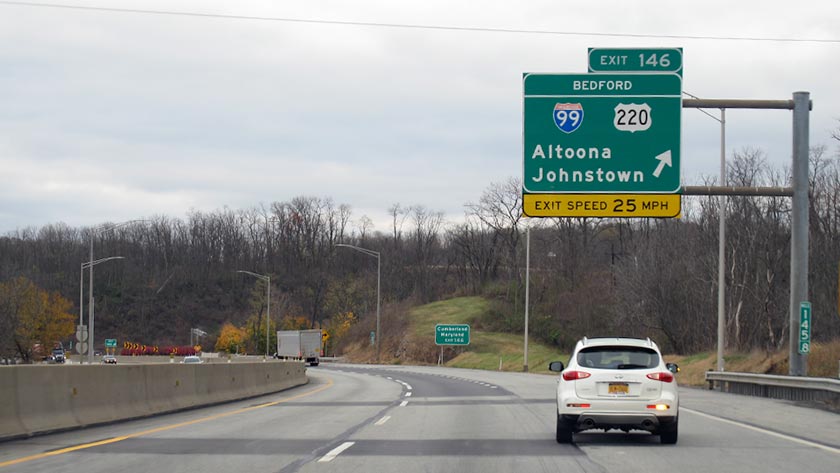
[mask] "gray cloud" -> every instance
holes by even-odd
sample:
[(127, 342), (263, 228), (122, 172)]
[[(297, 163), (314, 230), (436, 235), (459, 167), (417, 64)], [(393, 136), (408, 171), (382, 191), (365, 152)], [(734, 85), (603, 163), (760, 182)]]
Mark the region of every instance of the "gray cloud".
[[(827, 143), (840, 115), (840, 92), (836, 87), (838, 44), (743, 42), (532, 35), (360, 27), (94, 12), (0, 5), (0, 232), (58, 221), (82, 225), (162, 214), (180, 217), (193, 208), (248, 207), (305, 194), (330, 197), (381, 223), (391, 203), (421, 204), (460, 219), (464, 202), (477, 199), (488, 183), (519, 175), (521, 168), (521, 72), (585, 72), (587, 46), (683, 46), (685, 50), (685, 90), (702, 97), (785, 99), (795, 90), (810, 90), (815, 103), (811, 119), (812, 143)], [(573, 6), (565, 2), (482, 2), (481, 7), (440, 1), (411, 3), (318, 1), (294, 2), (124, 2), (120, 7), (347, 20), (582, 31), (702, 35), (832, 37), (840, 7), (826, 2), (777, 2), (599, 2)], [(745, 146), (762, 147), (773, 165), (784, 165), (790, 158), (790, 112), (730, 112), (728, 116), (728, 151)], [(683, 171), (687, 185), (718, 172), (718, 123), (694, 110), (684, 110)]]

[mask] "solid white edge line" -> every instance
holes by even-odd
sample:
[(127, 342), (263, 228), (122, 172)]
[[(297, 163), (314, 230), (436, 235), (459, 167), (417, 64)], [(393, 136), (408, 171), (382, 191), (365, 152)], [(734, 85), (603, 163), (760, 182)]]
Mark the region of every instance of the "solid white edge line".
[(409, 401), (405, 400), (401, 402), (400, 407), (404, 407), (409, 403), (407, 402)]
[(335, 458), (341, 453), (349, 448), (354, 445), (355, 442), (346, 442), (335, 448), (318, 460), (318, 462), (330, 462)]
[(764, 429), (747, 424), (723, 418), (686, 408), (681, 406), (678, 410), (684, 411), (704, 417), (744, 428), (758, 432), (804, 445), (819, 448), (835, 454), (840, 454), (840, 449), (783, 434), (769, 430)]
[(385, 416), (378, 421), (373, 425), (380, 426), (386, 423), (391, 417), (392, 416)]

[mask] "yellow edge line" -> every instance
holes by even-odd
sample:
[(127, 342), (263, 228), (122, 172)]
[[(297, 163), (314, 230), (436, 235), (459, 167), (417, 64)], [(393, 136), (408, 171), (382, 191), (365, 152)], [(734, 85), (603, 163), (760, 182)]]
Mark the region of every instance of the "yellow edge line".
[(115, 437), (100, 441), (75, 446), (20, 458), (0, 463), (0, 468), (14, 465), (44, 458), (63, 454), (98, 446), (110, 444), (122, 441), (128, 439), (152, 434), (221, 418), (246, 412), (261, 408), (268, 407), (294, 400), (320, 392), (329, 388), (334, 384), (331, 378), (327, 378), (327, 385), (297, 395), (283, 399), (219, 414), (180, 423), (137, 432), (123, 436)]

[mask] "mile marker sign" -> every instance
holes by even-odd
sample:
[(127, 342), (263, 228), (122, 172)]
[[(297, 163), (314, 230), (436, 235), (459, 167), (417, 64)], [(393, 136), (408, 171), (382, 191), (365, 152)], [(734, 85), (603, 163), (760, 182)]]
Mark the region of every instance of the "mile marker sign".
[[(607, 212), (588, 216), (651, 216), (624, 213), (629, 208), (626, 201), (619, 202), (617, 214), (613, 211), (617, 205), (602, 194), (678, 194), (680, 190), (680, 177), (682, 85), (680, 76), (675, 74), (525, 74), (523, 80), (524, 97), (523, 174), (524, 213), (529, 216), (586, 216), (578, 214), (569, 215), (566, 211), (592, 206), (594, 210), (609, 207)], [(589, 199), (585, 196), (550, 196), (554, 194), (600, 194)], [(679, 211), (679, 196), (675, 195), (677, 204), (673, 214), (656, 216), (675, 216)]]

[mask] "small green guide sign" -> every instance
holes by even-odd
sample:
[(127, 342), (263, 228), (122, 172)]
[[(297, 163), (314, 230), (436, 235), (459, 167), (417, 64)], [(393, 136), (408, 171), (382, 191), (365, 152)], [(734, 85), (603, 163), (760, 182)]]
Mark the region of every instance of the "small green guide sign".
[(451, 345), (462, 346), (469, 345), (470, 341), (470, 326), (467, 324), (437, 324), (435, 327), (435, 341), (436, 345)]
[(105, 346), (109, 348), (115, 348), (117, 345), (117, 340), (115, 339), (106, 339), (105, 342)]
[(810, 354), (811, 328), (811, 306), (810, 302), (801, 302), (800, 307), (800, 318), (799, 341), (799, 348), (798, 350), (799, 354)]
[(682, 76), (683, 62), (683, 52), (681, 48), (588, 48), (588, 64), (589, 72), (605, 73), (624, 72), (649, 73), (675, 73)]

